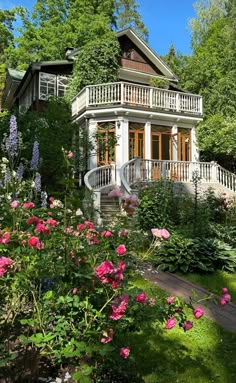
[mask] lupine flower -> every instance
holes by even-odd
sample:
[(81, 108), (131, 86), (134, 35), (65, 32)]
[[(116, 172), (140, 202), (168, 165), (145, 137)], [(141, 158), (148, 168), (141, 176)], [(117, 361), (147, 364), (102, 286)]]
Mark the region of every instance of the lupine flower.
[(125, 359), (127, 359), (130, 353), (130, 348), (128, 347), (124, 347), (120, 349), (120, 355)]
[(23, 163), (20, 163), (16, 171), (16, 179), (19, 181), (21, 181), (23, 177), (24, 171), (24, 167)]
[(119, 256), (123, 256), (126, 252), (127, 250), (125, 246), (125, 245), (122, 244), (120, 245), (116, 248), (116, 252)]
[(145, 303), (147, 300), (147, 294), (146, 296), (145, 292), (142, 292), (140, 293), (134, 297), (134, 300), (140, 303)]
[(193, 327), (193, 322), (191, 321), (188, 321), (184, 322), (182, 326), (185, 332), (189, 330)]
[(6, 185), (11, 182), (11, 177), (12, 179), (10, 171), (7, 169), (5, 174), (4, 181), (5, 185)]
[(197, 308), (193, 311), (193, 313), (195, 318), (198, 319), (204, 315), (204, 310), (203, 310), (199, 307)]
[(6, 149), (9, 156), (14, 157), (17, 155), (18, 147), (18, 138), (17, 125), (16, 118), (13, 114), (10, 119), (10, 128), (9, 137), (6, 138)]
[(177, 322), (175, 318), (173, 317), (172, 317), (168, 319), (165, 325), (166, 329), (171, 329), (175, 326)]
[(38, 193), (42, 192), (41, 191), (41, 175), (39, 174), (38, 173), (35, 177), (34, 184), (35, 182), (35, 191)]
[(33, 170), (37, 170), (39, 165), (39, 143), (36, 141), (35, 140), (33, 147), (32, 157), (31, 162), (30, 169)]
[(47, 208), (47, 193), (44, 191), (42, 191), (41, 194), (41, 207), (43, 208)]
[(108, 331), (102, 331), (102, 334), (101, 343), (105, 343), (104, 344), (111, 342), (109, 341), (112, 341), (114, 334), (114, 330), (111, 328), (110, 327)]

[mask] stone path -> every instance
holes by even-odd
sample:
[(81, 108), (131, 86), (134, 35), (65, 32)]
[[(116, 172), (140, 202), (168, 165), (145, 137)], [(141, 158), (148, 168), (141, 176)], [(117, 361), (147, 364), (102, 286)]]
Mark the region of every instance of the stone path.
[[(158, 272), (150, 267), (152, 266), (147, 266), (141, 273), (143, 277), (153, 282), (162, 289), (166, 291), (171, 295), (181, 296), (187, 301), (189, 301), (189, 297), (194, 289), (197, 294), (199, 299), (209, 295), (209, 291), (186, 280), (174, 274), (162, 271)], [(202, 307), (209, 318), (216, 321), (223, 327), (227, 330), (234, 332), (236, 332), (236, 305), (232, 303), (227, 304), (222, 308), (219, 303), (219, 299), (216, 301), (208, 301), (206, 305), (197, 304), (198, 307)]]

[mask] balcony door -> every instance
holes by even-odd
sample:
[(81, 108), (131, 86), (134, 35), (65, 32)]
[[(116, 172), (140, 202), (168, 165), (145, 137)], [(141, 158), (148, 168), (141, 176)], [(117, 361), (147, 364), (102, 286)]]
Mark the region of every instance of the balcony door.
[(178, 160), (181, 161), (191, 161), (191, 142), (190, 131), (189, 133), (185, 133), (179, 132), (178, 135)]
[[(152, 131), (151, 144), (151, 155), (153, 160), (171, 160), (172, 158), (172, 137), (170, 133), (171, 132), (160, 132), (154, 131), (153, 133)], [(152, 165), (152, 179), (157, 179), (161, 178), (161, 164), (159, 163), (153, 162)]]
[(111, 162), (115, 162), (115, 156), (116, 152), (115, 150), (116, 142), (115, 127), (114, 123), (102, 123), (98, 125), (96, 140), (97, 138), (97, 160), (98, 166), (101, 166), (110, 164)]

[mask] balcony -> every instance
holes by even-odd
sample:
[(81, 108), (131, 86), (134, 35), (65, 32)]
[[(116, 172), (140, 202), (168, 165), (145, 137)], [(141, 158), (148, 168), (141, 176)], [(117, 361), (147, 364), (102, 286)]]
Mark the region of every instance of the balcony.
[(202, 97), (197, 95), (150, 87), (123, 82), (116, 82), (114, 83), (110, 83), (87, 86), (72, 100), (72, 116), (77, 116), (87, 109), (95, 109), (111, 107), (135, 107), (135, 108), (148, 110), (153, 112), (158, 111), (193, 115), (197, 117), (201, 117), (203, 113), (202, 106)]

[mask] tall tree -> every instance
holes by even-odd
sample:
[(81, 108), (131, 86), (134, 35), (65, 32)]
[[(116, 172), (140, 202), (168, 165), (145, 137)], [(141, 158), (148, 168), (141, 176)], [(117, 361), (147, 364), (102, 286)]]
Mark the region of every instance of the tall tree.
[(116, 12), (116, 24), (118, 29), (124, 29), (130, 27), (132, 28), (147, 41), (148, 39), (148, 30), (143, 22), (140, 14), (138, 11), (139, 5), (138, 5), (136, 0), (115, 0)]

